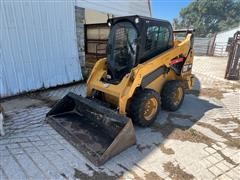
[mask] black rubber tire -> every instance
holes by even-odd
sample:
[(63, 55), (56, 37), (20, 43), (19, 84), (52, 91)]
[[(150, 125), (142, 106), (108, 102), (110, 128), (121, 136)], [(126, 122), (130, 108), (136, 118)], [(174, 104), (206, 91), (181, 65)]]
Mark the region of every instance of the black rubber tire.
[[(185, 93), (182, 81), (178, 80), (170, 80), (172, 81), (168, 81), (164, 86), (161, 92), (161, 96), (162, 108), (166, 110), (173, 111), (175, 111), (179, 109), (184, 99), (184, 98)], [(174, 98), (176, 94), (177, 90), (179, 87), (182, 88), (183, 94), (181, 99), (179, 103), (177, 104), (175, 104), (175, 102)]]
[[(145, 89), (143, 90), (137, 90), (137, 91), (133, 97), (129, 106), (128, 112), (128, 116), (133, 120), (133, 122), (143, 127), (145, 127), (149, 126), (155, 121), (160, 109), (160, 95), (156, 91), (149, 89)], [(153, 98), (153, 97), (157, 100), (158, 106), (157, 104), (157, 109), (155, 115), (150, 119), (152, 120), (146, 120), (144, 116), (144, 111), (146, 102), (151, 98)]]

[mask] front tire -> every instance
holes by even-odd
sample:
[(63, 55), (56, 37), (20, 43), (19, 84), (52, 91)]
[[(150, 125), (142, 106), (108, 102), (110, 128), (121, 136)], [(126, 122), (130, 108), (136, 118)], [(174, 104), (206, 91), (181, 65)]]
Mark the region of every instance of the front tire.
[(184, 96), (185, 94), (182, 81), (178, 80), (172, 80), (170, 81), (169, 81), (165, 84), (161, 93), (162, 104), (162, 108), (166, 110), (173, 111), (175, 111), (179, 109), (184, 99)]
[(160, 98), (159, 93), (158, 93), (153, 90), (149, 89), (145, 89), (143, 90), (138, 90), (134, 96), (130, 104), (128, 112), (129, 117), (131, 117), (134, 123), (136, 123), (141, 126), (145, 127), (150, 125), (155, 121), (160, 109)]

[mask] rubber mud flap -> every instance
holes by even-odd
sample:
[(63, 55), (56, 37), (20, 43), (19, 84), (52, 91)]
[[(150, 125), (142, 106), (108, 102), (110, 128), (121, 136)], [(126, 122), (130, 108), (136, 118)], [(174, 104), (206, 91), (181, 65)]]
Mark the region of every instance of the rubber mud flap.
[(124, 116), (120, 115), (116, 112), (112, 110), (100, 105), (92, 100), (84, 98), (78, 95), (71, 93), (69, 93), (62, 99), (47, 113), (46, 117), (46, 121), (59, 133), (93, 163), (98, 166), (103, 164), (105, 162), (110, 158), (131, 146), (136, 144), (136, 138), (134, 128), (131, 119)]

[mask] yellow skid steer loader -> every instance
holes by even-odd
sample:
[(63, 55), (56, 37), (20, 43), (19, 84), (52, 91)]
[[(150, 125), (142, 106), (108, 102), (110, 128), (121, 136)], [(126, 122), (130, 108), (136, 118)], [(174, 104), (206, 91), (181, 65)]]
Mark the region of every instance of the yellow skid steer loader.
[[(151, 125), (155, 120), (161, 107), (168, 110), (173, 111), (177, 110), (183, 102), (185, 89), (191, 89), (193, 85), (193, 76), (191, 73), (193, 58), (193, 30), (185, 30), (173, 31), (171, 24), (167, 21), (139, 16), (128, 16), (126, 17), (119, 17), (108, 20), (110, 31), (107, 47), (107, 57), (98, 61), (95, 65), (87, 81), (87, 97), (82, 97), (78, 95), (71, 93), (67, 95), (54, 106), (46, 116), (47, 122), (54, 128), (91, 161), (96, 165), (100, 165), (113, 156), (136, 143), (135, 133), (132, 122), (143, 127)], [(174, 33), (185, 33), (186, 37), (183, 41), (174, 40)]]

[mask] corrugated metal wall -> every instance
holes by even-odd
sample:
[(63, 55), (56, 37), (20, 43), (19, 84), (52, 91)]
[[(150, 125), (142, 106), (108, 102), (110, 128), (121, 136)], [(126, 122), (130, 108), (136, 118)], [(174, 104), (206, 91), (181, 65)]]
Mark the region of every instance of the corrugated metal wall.
[[(208, 47), (211, 39), (209, 38), (194, 37), (194, 54), (198, 56), (208, 55)], [(185, 37), (176, 37), (176, 39), (181, 40), (181, 41), (185, 39)]]
[(228, 52), (226, 52), (227, 43), (229, 38), (229, 37), (233, 37), (236, 32), (239, 31), (240, 31), (240, 25), (239, 27), (232, 29), (231, 30), (222, 32), (217, 34), (215, 41), (214, 49), (215, 47), (214, 54), (216, 56), (228, 56)]
[(73, 1), (18, 1), (0, 1), (0, 51), (0, 97), (5, 97), (17, 94), (23, 92), (41, 88), (46, 88), (83, 79), (82, 76), (77, 51), (74, 6), (75, 5)]
[(119, 16), (134, 15), (151, 16), (148, 0), (133, 0), (135, 1), (129, 0), (98, 0), (100, 1), (94, 0), (95, 1), (87, 0), (76, 0), (76, 4), (77, 6), (95, 10), (102, 12), (105, 12), (113, 14)]
[(194, 49), (195, 55), (202, 55), (200, 56), (205, 55), (209, 54), (208, 53), (208, 49), (210, 47), (208, 47), (210, 42), (210, 38), (203, 38), (195, 37), (194, 40)]
[[(18, 1), (10, 0), (8, 1), (0, 1), (0, 97), (6, 97), (33, 90), (51, 87), (68, 83), (82, 79), (81, 67), (80, 63), (82, 58), (84, 58), (84, 52), (80, 54), (83, 48), (77, 46), (76, 26), (75, 17), (75, 5), (80, 7), (92, 9), (103, 12), (111, 13), (117, 15), (127, 15), (134, 14), (150, 16), (148, 4), (148, 0), (132, 1), (120, 1), (106, 0), (98, 1), (80, 0), (70, 1), (66, 0), (56, 1), (44, 1), (40, 0), (32, 1)], [(81, 38), (78, 42), (82, 45)], [(78, 24), (77, 27), (84, 27)], [(82, 32), (78, 28), (77, 32)], [(79, 53), (77, 49), (80, 49)]]

